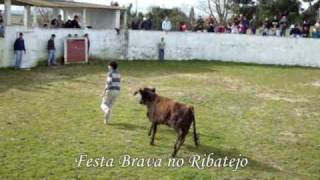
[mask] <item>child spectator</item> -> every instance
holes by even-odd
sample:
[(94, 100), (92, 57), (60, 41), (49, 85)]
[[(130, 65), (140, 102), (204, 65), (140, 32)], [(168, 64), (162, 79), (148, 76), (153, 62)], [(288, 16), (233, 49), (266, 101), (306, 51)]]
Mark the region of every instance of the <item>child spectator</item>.
[(282, 16), (279, 23), (280, 27), (280, 36), (284, 37), (286, 35), (287, 21), (287, 17), (286, 16)]
[(164, 39), (162, 36), (161, 40), (158, 45), (159, 55), (159, 59), (162, 63), (164, 61), (165, 49), (165, 45), (166, 45), (164, 41)]
[(104, 91), (103, 96), (101, 107), (101, 108), (104, 113), (104, 123), (107, 124), (111, 122), (111, 120), (112, 108), (116, 100), (120, 93), (120, 88), (121, 76), (119, 72), (118, 71), (118, 64), (115, 62), (111, 62), (108, 67), (108, 70), (106, 84)]
[(256, 33), (256, 31), (258, 27), (258, 21), (256, 16), (255, 13), (250, 21), (250, 23), (251, 33), (255, 35)]
[(49, 38), (47, 47), (49, 56), (48, 57), (48, 66), (52, 66), (51, 65), (55, 66), (56, 64), (56, 52), (55, 43), (54, 41), (56, 36), (54, 35), (56, 34), (52, 34), (50, 40)]
[(23, 51), (26, 55), (26, 51), (23, 35), (23, 33), (19, 33), (19, 37), (16, 40), (14, 44), (14, 50), (16, 57), (16, 63), (15, 65), (16, 69), (21, 69), (21, 66), (23, 58)]
[(231, 27), (231, 33), (234, 34), (239, 34), (239, 28), (237, 24), (235, 23), (237, 22), (233, 23), (233, 25)]

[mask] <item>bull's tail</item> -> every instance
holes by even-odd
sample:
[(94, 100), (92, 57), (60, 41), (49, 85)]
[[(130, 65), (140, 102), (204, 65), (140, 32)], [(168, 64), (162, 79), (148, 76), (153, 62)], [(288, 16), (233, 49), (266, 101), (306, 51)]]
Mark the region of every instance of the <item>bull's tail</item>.
[(194, 109), (195, 108), (191, 107), (192, 112), (193, 116), (192, 115), (193, 119), (193, 134), (195, 146), (198, 147), (200, 144), (199, 137), (196, 131), (196, 123)]

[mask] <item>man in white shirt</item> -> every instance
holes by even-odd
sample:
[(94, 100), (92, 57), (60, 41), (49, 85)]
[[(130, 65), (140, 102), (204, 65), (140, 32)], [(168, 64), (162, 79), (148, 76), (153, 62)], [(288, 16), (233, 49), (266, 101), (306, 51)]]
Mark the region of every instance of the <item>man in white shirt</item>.
[(162, 30), (167, 32), (170, 31), (171, 31), (172, 27), (171, 21), (170, 21), (168, 17), (166, 17), (164, 21), (162, 23)]

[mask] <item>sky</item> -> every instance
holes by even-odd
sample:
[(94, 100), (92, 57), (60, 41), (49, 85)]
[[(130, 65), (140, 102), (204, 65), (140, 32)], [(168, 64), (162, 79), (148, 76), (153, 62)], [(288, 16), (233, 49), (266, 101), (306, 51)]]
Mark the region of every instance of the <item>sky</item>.
[[(197, 10), (199, 6), (199, 1), (201, 0), (113, 0), (116, 1), (122, 6), (124, 5), (127, 6), (131, 3), (133, 4), (133, 10), (135, 10), (137, 5), (139, 11), (145, 12), (149, 10), (147, 9), (152, 6), (159, 6), (165, 8), (179, 7), (181, 10), (188, 14), (190, 10), (191, 7), (194, 7), (197, 14), (202, 15), (204, 14)], [(112, 0), (76, 0), (75, 1), (82, 2), (95, 3), (100, 4), (111, 5), (110, 4)], [(303, 3), (303, 8), (307, 9), (308, 5), (307, 3)], [(0, 9), (3, 9), (2, 5), (1, 7), (0, 5)]]
[[(164, 8), (168, 8), (177, 7), (181, 8), (182, 10), (186, 10), (191, 8), (192, 6), (197, 7), (198, 5), (198, 1), (200, 0), (116, 0), (121, 6), (123, 5), (128, 6), (131, 2), (133, 5), (133, 10), (137, 9), (136, 8), (136, 4), (138, 7), (138, 11), (143, 11), (143, 12), (147, 11), (149, 7), (154, 6), (159, 6)], [(77, 0), (75, 1), (83, 2), (96, 3), (101, 4), (105, 4), (109, 5), (111, 1), (112, 0)]]
[[(138, 11), (143, 11), (143, 12), (147, 11), (150, 6), (159, 6), (165, 8), (179, 7), (180, 8), (184, 11), (189, 13), (189, 9), (193, 6), (196, 10), (198, 6), (199, 8), (199, 0), (116, 0), (121, 6), (123, 5), (127, 6), (131, 3), (133, 4), (133, 8), (135, 11), (136, 7), (136, 3), (138, 7)], [(109, 5), (111, 1), (112, 0), (77, 0), (75, 1), (83, 2), (96, 3), (101, 4), (105, 4)], [(301, 3), (303, 4), (303, 8), (307, 8), (309, 4), (305, 3)]]

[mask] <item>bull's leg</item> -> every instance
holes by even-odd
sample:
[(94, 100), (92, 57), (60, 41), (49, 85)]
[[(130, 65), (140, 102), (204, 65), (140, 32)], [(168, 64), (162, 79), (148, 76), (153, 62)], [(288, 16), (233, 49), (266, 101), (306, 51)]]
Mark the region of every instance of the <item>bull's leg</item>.
[(174, 146), (174, 150), (172, 154), (172, 157), (175, 157), (179, 150), (181, 146), (184, 142), (185, 141), (186, 133), (184, 133), (181, 131), (180, 130), (178, 137), (177, 135), (177, 139), (176, 142)]
[(149, 131), (148, 136), (151, 136), (152, 131), (154, 127), (154, 123), (152, 123)]
[(153, 123), (152, 127), (153, 125), (153, 127), (151, 140), (150, 145), (154, 145), (154, 140), (157, 129), (157, 124), (155, 123)]

